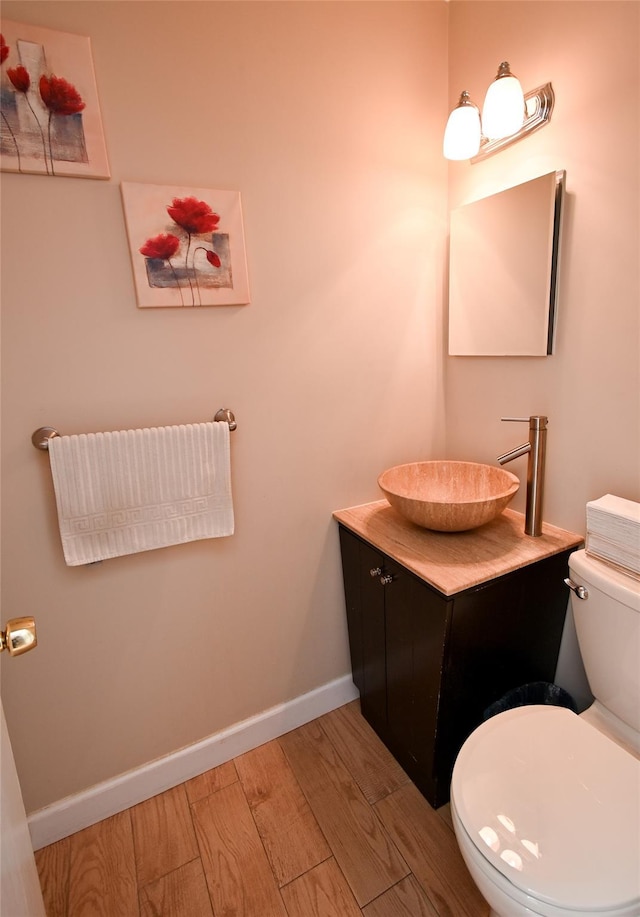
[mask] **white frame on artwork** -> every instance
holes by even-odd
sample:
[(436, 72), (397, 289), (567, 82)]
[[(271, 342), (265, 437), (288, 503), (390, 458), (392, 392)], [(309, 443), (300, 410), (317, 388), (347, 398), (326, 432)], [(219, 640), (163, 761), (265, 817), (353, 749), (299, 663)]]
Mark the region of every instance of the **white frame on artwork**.
[(138, 307), (195, 307), (248, 304), (250, 299), (240, 192), (236, 191), (122, 182), (121, 190), (136, 292)]

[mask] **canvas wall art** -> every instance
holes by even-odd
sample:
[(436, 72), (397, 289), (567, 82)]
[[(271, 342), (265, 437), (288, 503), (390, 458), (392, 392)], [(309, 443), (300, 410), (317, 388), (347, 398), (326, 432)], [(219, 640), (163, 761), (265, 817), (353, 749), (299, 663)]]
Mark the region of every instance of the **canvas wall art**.
[(3, 171), (59, 176), (109, 179), (109, 169), (89, 38), (2, 19), (0, 23), (0, 166)]
[(195, 307), (223, 305), (243, 305), (250, 301), (240, 193), (235, 191), (166, 186), (138, 183), (124, 182), (120, 185), (129, 242), (138, 307)]

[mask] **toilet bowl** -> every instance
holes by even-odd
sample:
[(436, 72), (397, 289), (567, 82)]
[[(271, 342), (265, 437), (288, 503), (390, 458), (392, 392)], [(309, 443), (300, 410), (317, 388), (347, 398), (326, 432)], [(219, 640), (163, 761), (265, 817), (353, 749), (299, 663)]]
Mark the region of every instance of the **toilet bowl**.
[(478, 728), (464, 745), (455, 763), (451, 789), (451, 810), (457, 839), (464, 859), (479, 890), (499, 917), (542, 915), (546, 917), (575, 917), (592, 914), (601, 917), (635, 917), (640, 916), (640, 761), (570, 711), (549, 706), (528, 706), (498, 714)]
[(496, 917), (640, 917), (640, 681), (640, 583), (589, 558), (581, 550), (570, 557), (571, 577), (584, 585), (588, 601), (572, 600), (577, 634), (595, 703), (581, 716), (561, 707), (526, 706), (500, 713), (480, 725), (465, 742), (455, 762), (451, 786), (451, 811), (458, 845), (471, 875)]

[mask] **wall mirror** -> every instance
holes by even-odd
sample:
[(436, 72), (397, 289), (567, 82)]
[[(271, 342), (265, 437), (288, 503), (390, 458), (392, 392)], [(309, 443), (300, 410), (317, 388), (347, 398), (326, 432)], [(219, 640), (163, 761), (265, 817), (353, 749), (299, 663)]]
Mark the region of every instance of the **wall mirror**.
[(553, 353), (558, 279), (558, 261), (565, 176), (565, 171), (554, 171), (451, 211), (450, 222), (449, 295), (449, 355), (544, 356)]

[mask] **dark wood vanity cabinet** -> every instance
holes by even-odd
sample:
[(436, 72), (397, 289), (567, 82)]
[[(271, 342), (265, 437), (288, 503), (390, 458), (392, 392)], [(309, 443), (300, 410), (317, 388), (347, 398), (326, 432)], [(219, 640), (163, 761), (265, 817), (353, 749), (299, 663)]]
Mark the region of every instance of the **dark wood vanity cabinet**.
[(511, 689), (535, 681), (553, 681), (568, 601), (568, 549), (448, 597), (344, 526), (339, 527), (353, 679), (360, 692), (362, 713), (433, 807), (447, 803), (452, 769), (457, 753), (468, 735), (482, 722), (484, 709)]

